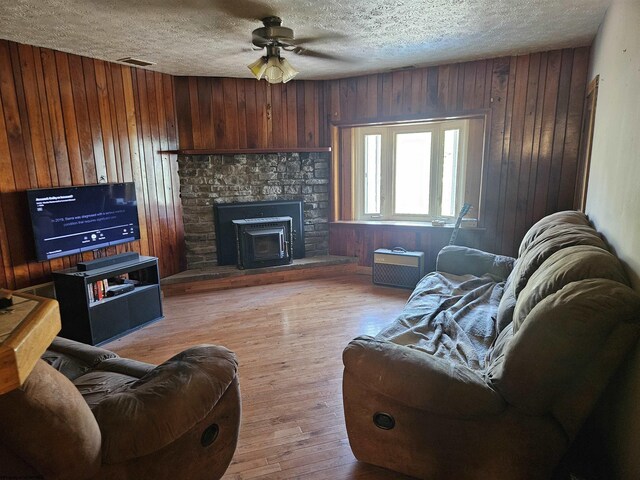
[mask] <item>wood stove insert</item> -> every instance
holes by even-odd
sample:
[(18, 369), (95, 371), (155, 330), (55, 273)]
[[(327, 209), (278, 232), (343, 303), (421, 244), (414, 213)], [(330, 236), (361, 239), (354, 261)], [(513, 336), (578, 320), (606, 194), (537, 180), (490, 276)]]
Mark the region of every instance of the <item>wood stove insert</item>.
[(238, 265), (237, 248), (234, 220), (259, 218), (282, 217), (286, 216), (291, 217), (293, 222), (291, 243), (292, 259), (300, 259), (305, 257), (305, 240), (303, 220), (304, 203), (300, 200), (279, 200), (275, 201), (246, 202), (236, 203), (220, 203), (214, 205), (214, 216), (217, 252), (217, 262), (218, 266), (227, 265)]
[(288, 216), (277, 217), (255, 218), (232, 220), (235, 229), (237, 250), (238, 268), (245, 269), (290, 264), (293, 258), (292, 245), (292, 218)]

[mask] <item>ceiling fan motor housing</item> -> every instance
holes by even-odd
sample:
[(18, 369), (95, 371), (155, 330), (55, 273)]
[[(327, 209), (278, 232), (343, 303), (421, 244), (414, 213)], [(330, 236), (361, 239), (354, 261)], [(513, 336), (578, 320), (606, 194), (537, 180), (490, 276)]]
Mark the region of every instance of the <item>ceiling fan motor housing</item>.
[(265, 26), (254, 30), (252, 33), (252, 43), (256, 46), (262, 48), (269, 46), (290, 46), (294, 39), (293, 29), (281, 26), (282, 20), (278, 17), (267, 17), (262, 20)]

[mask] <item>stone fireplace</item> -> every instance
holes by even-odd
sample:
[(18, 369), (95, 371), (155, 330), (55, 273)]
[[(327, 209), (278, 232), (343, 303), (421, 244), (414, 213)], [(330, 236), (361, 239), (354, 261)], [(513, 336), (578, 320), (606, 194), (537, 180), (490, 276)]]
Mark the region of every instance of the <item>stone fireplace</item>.
[(214, 205), (244, 202), (254, 202), (295, 200), (303, 203), (303, 249), (307, 257), (328, 254), (329, 170), (329, 153), (312, 152), (307, 153), (250, 154), (232, 155), (179, 155), (178, 159), (185, 240), (187, 255), (187, 267), (191, 269), (211, 267), (218, 264), (214, 211)]

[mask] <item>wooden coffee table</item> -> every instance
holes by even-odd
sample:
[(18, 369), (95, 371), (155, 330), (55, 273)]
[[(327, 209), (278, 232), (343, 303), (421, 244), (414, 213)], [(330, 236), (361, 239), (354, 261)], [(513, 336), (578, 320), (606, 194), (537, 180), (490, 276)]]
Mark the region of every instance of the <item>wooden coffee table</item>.
[(61, 324), (58, 304), (56, 300), (20, 293), (12, 293), (5, 290), (0, 290), (1, 295), (12, 294), (13, 306), (0, 310), (0, 394), (4, 394), (22, 385), (41, 356), (61, 329)]

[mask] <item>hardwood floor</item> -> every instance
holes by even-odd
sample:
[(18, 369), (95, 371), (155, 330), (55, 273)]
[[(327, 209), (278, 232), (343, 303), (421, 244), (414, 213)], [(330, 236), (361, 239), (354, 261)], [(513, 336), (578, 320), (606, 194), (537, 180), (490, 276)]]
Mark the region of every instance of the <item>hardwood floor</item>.
[(163, 300), (166, 318), (105, 346), (121, 355), (157, 364), (191, 345), (202, 343), (222, 344), (236, 352), (240, 365), (239, 371), (243, 405), (242, 422), (238, 446), (233, 460), (225, 476), (224, 480), (269, 479), (360, 480), (409, 479), (399, 474), (357, 462), (351, 453), (344, 424), (341, 389), (342, 367), (341, 353), (349, 340), (360, 334), (375, 334), (400, 312), (410, 291), (372, 285), (370, 276), (351, 275), (172, 297)]

